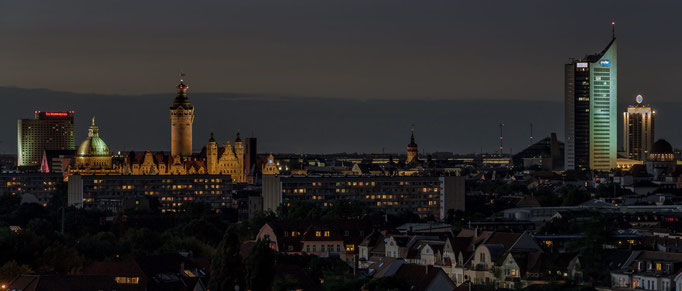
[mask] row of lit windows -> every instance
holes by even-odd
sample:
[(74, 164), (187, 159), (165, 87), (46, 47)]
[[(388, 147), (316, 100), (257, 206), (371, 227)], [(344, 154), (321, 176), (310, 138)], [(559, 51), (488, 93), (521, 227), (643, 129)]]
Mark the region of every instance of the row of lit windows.
[(116, 283), (121, 284), (138, 284), (139, 282), (139, 277), (115, 277), (115, 279)]
[[(322, 244), (321, 246), (320, 244), (320, 251), (318, 252), (334, 252), (334, 245), (326, 245)], [(312, 245), (308, 244), (306, 246), (306, 252), (317, 252), (317, 245), (313, 244)], [(349, 244), (345, 246), (345, 251), (348, 252), (353, 252), (355, 249), (355, 245)], [(341, 245), (336, 245), (336, 253), (340, 253), (341, 249)]]

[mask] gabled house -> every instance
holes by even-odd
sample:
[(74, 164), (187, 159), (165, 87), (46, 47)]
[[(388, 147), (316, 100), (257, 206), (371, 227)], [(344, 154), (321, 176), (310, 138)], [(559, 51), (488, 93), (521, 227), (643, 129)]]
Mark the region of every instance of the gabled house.
[(682, 254), (654, 251), (632, 251), (629, 257), (620, 269), (611, 272), (611, 287), (616, 288), (627, 288), (649, 290), (682, 290)]

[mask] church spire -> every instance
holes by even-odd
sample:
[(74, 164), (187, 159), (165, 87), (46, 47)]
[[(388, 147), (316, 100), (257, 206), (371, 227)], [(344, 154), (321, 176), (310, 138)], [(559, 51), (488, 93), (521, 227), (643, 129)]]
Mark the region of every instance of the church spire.
[(91, 121), (91, 125), (89, 128), (88, 133), (88, 137), (97, 136), (98, 136), (98, 128), (95, 124), (95, 116), (93, 116)]
[(417, 145), (415, 141), (414, 132), (414, 125), (412, 125), (411, 132), (410, 144), (407, 146), (412, 147), (417, 147)]

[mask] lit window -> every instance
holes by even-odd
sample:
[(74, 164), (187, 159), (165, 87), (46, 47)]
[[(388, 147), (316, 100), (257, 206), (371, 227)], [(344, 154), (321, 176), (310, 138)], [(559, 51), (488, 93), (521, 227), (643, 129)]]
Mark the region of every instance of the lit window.
[(325, 231), (324, 234), (325, 237), (330, 237), (330, 231)]
[(316, 231), (315, 234), (316, 237), (321, 237), (321, 231)]

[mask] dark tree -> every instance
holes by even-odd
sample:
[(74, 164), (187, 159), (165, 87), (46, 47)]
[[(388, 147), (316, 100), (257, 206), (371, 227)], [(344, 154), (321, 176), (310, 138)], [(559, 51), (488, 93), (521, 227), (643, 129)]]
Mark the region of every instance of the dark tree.
[(239, 238), (236, 232), (233, 228), (229, 228), (224, 234), (223, 238), (219, 245), (211, 265), (211, 274), (209, 284), (209, 289), (219, 291), (228, 291), (235, 290), (235, 285), (239, 286), (241, 290), (246, 290), (244, 265), (240, 253), (240, 243)]
[(271, 290), (271, 285), (272, 285), (275, 273), (275, 259), (274, 252), (270, 247), (270, 240), (261, 240), (259, 239), (247, 259), (247, 265), (248, 281), (250, 290), (259, 291)]

